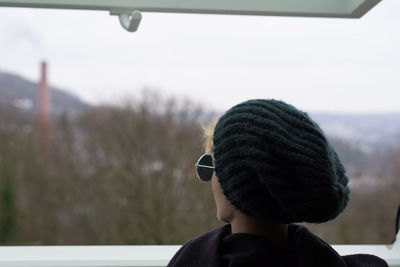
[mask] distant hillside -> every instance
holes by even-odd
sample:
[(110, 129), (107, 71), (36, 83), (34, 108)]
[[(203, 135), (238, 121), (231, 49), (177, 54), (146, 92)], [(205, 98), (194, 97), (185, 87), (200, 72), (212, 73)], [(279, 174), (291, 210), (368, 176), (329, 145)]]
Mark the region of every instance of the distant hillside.
[(400, 113), (372, 113), (368, 114), (334, 113), (310, 113), (311, 117), (317, 122), (332, 142), (336, 150), (339, 154), (348, 171), (353, 174), (361, 171), (375, 173), (381, 169), (385, 164), (390, 161), (391, 154), (387, 151), (392, 151), (400, 146)]
[[(0, 71), (0, 105), (16, 107), (28, 111), (35, 110), (37, 103), (37, 83), (28, 80), (20, 76)], [(51, 87), (51, 112), (57, 115), (65, 112), (70, 113), (75, 113), (83, 110), (88, 107), (88, 105), (72, 94), (68, 93), (62, 89)]]
[(395, 142), (400, 143), (400, 113), (368, 113), (362, 114), (342, 113), (311, 113), (310, 116), (319, 123), (321, 127), (330, 137), (345, 140), (360, 145), (367, 152), (374, 146), (390, 146)]
[[(372, 113), (368, 114), (336, 113), (325, 113), (311, 112), (310, 116), (319, 123), (321, 127), (331, 139), (340, 140), (349, 143), (358, 150), (351, 153), (369, 153), (383, 146), (390, 146), (395, 143), (400, 143), (400, 113)], [(0, 71), (0, 105), (12, 106), (29, 111), (36, 109), (37, 95), (37, 83), (28, 80), (20, 76)], [(51, 109), (54, 114), (60, 114), (64, 112), (75, 113), (85, 109), (90, 106), (79, 99), (79, 98), (61, 89), (52, 87), (51, 90)], [(215, 118), (218, 114), (211, 112), (205, 115), (204, 120), (207, 121), (211, 118)], [(347, 145), (341, 145), (346, 149)]]

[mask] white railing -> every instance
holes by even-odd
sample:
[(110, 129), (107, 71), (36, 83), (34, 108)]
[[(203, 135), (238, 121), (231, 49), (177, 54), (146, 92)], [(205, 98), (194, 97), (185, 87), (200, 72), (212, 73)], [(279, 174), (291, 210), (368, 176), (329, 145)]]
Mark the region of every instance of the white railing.
[[(180, 246), (21, 246), (19, 247), (0, 247), (0, 267), (129, 267), (165, 267)], [(334, 249), (338, 251), (340, 255), (345, 255), (361, 253), (372, 254), (380, 257), (387, 261), (390, 267), (400, 267), (400, 233), (396, 243), (391, 245), (333, 245)]]

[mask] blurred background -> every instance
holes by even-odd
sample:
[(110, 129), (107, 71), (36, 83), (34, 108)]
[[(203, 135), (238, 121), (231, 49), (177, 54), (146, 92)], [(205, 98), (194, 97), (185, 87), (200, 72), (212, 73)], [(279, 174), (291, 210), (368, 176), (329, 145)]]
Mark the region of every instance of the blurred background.
[(305, 111), (321, 125), (341, 157), (350, 179), (351, 199), (347, 209), (336, 220), (320, 225), (308, 225), (312, 231), (330, 243), (390, 243), (394, 236), (395, 214), (400, 201), (400, 37), (398, 30), (400, 23), (400, 1), (384, 0), (361, 19), (345, 19), (165, 14), (144, 13), (138, 32), (130, 34), (121, 28), (116, 17), (109, 16), (106, 12), (0, 8), (0, 245), (44, 245), (179, 244), (219, 225), (209, 184), (197, 181), (193, 164), (203, 152), (201, 125), (217, 117), (231, 106), (250, 98), (273, 98), (283, 100)]

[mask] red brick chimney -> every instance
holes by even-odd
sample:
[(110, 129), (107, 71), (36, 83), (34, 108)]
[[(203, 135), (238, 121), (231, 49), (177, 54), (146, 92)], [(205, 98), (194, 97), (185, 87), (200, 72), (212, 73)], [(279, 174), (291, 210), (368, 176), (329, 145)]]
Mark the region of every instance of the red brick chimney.
[(49, 124), (50, 102), (50, 95), (49, 88), (47, 80), (47, 64), (44, 60), (41, 64), (41, 69), (40, 80), (38, 84), (37, 114), (37, 118), (38, 124), (40, 130), (43, 135), (47, 135), (49, 130)]

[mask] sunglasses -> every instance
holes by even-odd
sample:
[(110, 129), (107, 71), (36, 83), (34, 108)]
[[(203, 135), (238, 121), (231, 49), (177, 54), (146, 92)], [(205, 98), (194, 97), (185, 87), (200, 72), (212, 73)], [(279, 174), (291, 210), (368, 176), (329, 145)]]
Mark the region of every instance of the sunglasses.
[(209, 154), (205, 154), (200, 157), (195, 165), (198, 178), (202, 181), (207, 182), (211, 180), (213, 175), (214, 169), (212, 156)]

